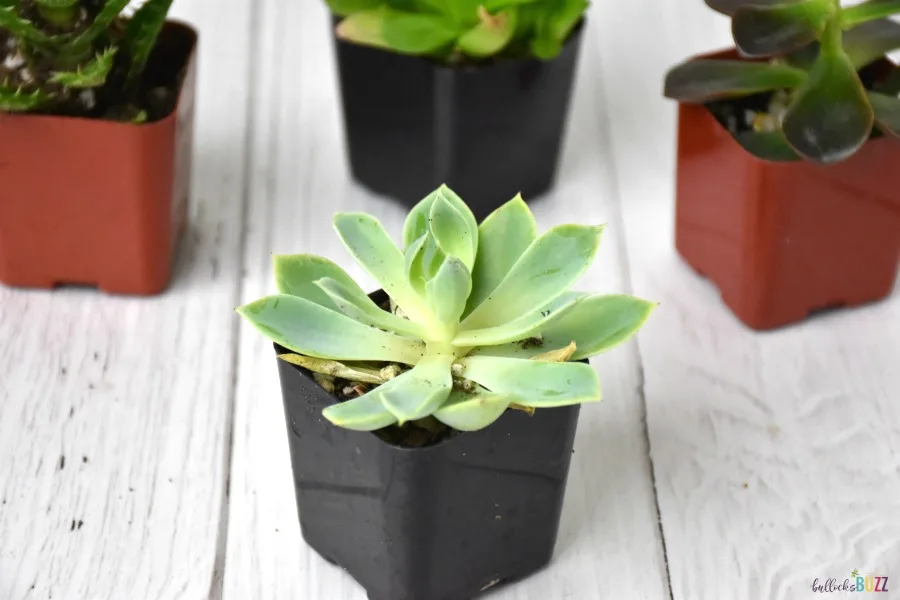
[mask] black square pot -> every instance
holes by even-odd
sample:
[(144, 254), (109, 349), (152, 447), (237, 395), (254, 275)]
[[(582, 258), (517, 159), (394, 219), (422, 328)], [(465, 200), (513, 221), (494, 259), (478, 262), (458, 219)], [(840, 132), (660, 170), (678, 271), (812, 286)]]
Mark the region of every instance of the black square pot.
[(583, 26), (578, 26), (560, 55), (551, 61), (499, 59), (479, 66), (451, 67), (439, 63), (336, 40), (338, 66), (350, 166), (355, 179), (370, 190), (392, 197), (411, 207), (439, 185), (447, 184), (463, 197), (480, 220), (520, 191), (527, 200), (546, 192), (553, 184), (567, 117)]
[[(322, 409), (338, 401), (313, 381), (308, 371), (278, 360), (300, 525), (305, 541), (325, 559), (343, 568), (367, 590), (370, 600), (467, 600), (494, 586), (528, 576), (551, 561), (557, 534), (580, 406), (537, 411), (533, 418), (520, 411), (509, 411), (493, 425), (479, 432), (461, 434), (429, 447), (413, 449), (392, 446), (373, 434), (336, 428), (321, 416)], [(276, 345), (278, 353), (289, 352)]]

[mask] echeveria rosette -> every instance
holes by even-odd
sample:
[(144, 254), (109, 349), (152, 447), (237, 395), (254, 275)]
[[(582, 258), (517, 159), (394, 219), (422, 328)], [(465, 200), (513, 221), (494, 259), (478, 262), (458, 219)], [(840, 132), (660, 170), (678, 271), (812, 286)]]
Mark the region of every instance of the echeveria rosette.
[(491, 57), (515, 48), (518, 53), (526, 53), (542, 59), (551, 59), (560, 53), (566, 40), (583, 17), (588, 5), (587, 0), (326, 0), (331, 11), (343, 18), (337, 28), (338, 37), (352, 42), (405, 54), (452, 60), (462, 56), (477, 60)]
[[(601, 393), (596, 371), (582, 360), (610, 349), (636, 334), (656, 305), (627, 295), (594, 295), (569, 291), (597, 255), (602, 230), (600, 226), (560, 225), (540, 235), (530, 210), (519, 196), (478, 224), (465, 202), (444, 185), (420, 202), (410, 213), (404, 227), (402, 249), (394, 243), (378, 221), (367, 214), (347, 213), (335, 216), (335, 229), (353, 258), (388, 294), (396, 310), (389, 312), (378, 306), (339, 266), (321, 257), (309, 255), (275, 256), (274, 267), (278, 293), (237, 309), (262, 334), (294, 353), (282, 358), (319, 373), (377, 385), (364, 395), (328, 407), (323, 415), (338, 427), (367, 431), (432, 417), (457, 430), (472, 431), (489, 426), (509, 408), (542, 409), (600, 400)], [(388, 373), (384, 365), (405, 365)]]
[(702, 104), (774, 91), (788, 99), (783, 111), (770, 108), (770, 118), (760, 120), (758, 129), (736, 132), (735, 137), (748, 151), (761, 158), (775, 161), (803, 159), (824, 164), (839, 162), (853, 156), (869, 139), (875, 130), (896, 136), (900, 103), (897, 93), (865, 88), (858, 72), (900, 47), (900, 25), (888, 17), (900, 13), (900, 0), (870, 0), (844, 8), (838, 0), (705, 0), (710, 7), (732, 17), (732, 31), (737, 51), (744, 59), (693, 59), (672, 69), (666, 79), (665, 96), (683, 102)]

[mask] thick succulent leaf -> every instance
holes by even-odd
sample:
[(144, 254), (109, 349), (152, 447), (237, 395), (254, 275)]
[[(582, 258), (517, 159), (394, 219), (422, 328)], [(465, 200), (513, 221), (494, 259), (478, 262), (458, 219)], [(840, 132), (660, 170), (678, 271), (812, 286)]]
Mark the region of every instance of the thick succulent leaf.
[(263, 298), (237, 309), (238, 313), (269, 339), (294, 352), (312, 357), (337, 360), (384, 361), (414, 364), (420, 360), (424, 352), (424, 346), (422, 342), (390, 334), (357, 322), (342, 314), (318, 305), (306, 299), (288, 295), (276, 295)]
[(443, 406), (432, 415), (446, 425), (456, 430), (469, 432), (484, 429), (499, 419), (505, 412), (513, 400), (511, 396), (491, 393), (479, 387), (478, 391), (471, 393), (454, 389)]
[(390, 49), (383, 35), (383, 23), (385, 8), (381, 7), (351, 13), (338, 24), (335, 30), (335, 35), (339, 38), (356, 44), (385, 49)]
[(865, 23), (848, 31), (843, 34), (843, 46), (852, 63), (857, 70), (881, 58), (900, 47), (900, 24), (890, 19), (881, 19)]
[(305, 254), (295, 255), (273, 255), (273, 268), (276, 286), (279, 293), (301, 297), (327, 308), (339, 310), (332, 298), (315, 283), (319, 280), (329, 278), (336, 281), (349, 289), (365, 295), (363, 291), (349, 275), (337, 264), (323, 257)]
[(26, 112), (38, 108), (53, 98), (40, 90), (27, 92), (20, 88), (4, 87), (0, 86), (0, 111), (7, 112)]
[(735, 134), (734, 138), (743, 148), (755, 156), (761, 159), (774, 162), (788, 162), (801, 160), (799, 156), (787, 141), (782, 131), (746, 131)]
[(52, 74), (50, 81), (69, 88), (93, 88), (103, 86), (106, 82), (107, 78), (113, 67), (117, 48), (111, 47), (97, 55), (88, 63), (74, 71), (59, 71)]
[(335, 228), (348, 251), (355, 260), (414, 321), (422, 322), (422, 301), (408, 282), (404, 257), (377, 219), (369, 215), (361, 213), (343, 213), (335, 216), (334, 221)]
[(428, 227), (438, 246), (445, 255), (459, 258), (469, 271), (473, 269), (476, 255), (478, 230), (473, 221), (469, 220), (443, 196), (439, 195), (433, 202), (429, 215)]
[(733, 16), (738, 9), (747, 6), (766, 6), (796, 2), (801, 0), (705, 0), (705, 4), (716, 11), (729, 16)]
[(598, 249), (603, 226), (562, 225), (551, 229), (532, 243), (493, 292), (465, 318), (461, 325), (461, 330), (472, 330), (498, 326), (526, 315), (536, 310), (562, 295), (575, 283), (591, 264)]
[(372, 431), (384, 428), (397, 423), (397, 419), (384, 405), (381, 401), (380, 395), (370, 392), (360, 397), (333, 405), (323, 410), (323, 416), (334, 425), (342, 428), (359, 431)]
[(420, 296), (425, 297), (425, 286), (437, 273), (446, 258), (432, 235), (428, 233), (417, 240), (408, 248), (404, 257), (407, 281)]
[(831, 163), (843, 160), (855, 153), (869, 139), (874, 119), (874, 115), (865, 90), (853, 65), (840, 47), (830, 51), (823, 46), (823, 50), (810, 73), (808, 81), (801, 87), (794, 101), (785, 115), (782, 126), (786, 139), (801, 156), (820, 163)]
[(470, 313), (493, 292), (523, 254), (538, 237), (537, 226), (533, 215), (521, 196), (517, 195), (514, 199), (506, 203), (487, 217), (479, 227), (479, 245), (473, 273), (473, 288), (467, 306), (466, 314)]
[(407, 12), (382, 7), (377, 9), (351, 14), (340, 23), (337, 29), (338, 36), (352, 42), (390, 49), (399, 53), (415, 55), (426, 55), (447, 47), (465, 31), (445, 15)]
[(746, 56), (757, 57), (781, 55), (798, 49), (818, 39), (823, 33), (834, 6), (831, 0), (805, 0), (800, 2), (780, 4), (768, 6), (745, 6), (736, 10), (732, 22), (732, 32), (736, 45), (740, 52)]
[(330, 278), (325, 278), (314, 282), (320, 291), (324, 293), (336, 307), (340, 311), (355, 321), (406, 336), (418, 339), (422, 339), (422, 329), (420, 325), (386, 311), (378, 306), (357, 286), (349, 287), (340, 282)]
[(351, 381), (380, 385), (387, 381), (382, 377), (379, 370), (355, 366), (331, 360), (305, 356), (298, 354), (280, 354), (278, 358), (292, 364), (314, 372)]
[[(418, 203), (409, 213), (404, 224), (403, 237), (403, 243), (404, 249), (408, 249), (411, 244), (426, 234), (429, 230), (428, 222), (434, 202), (440, 197), (449, 202), (465, 219), (468, 231), (478, 231), (477, 221), (469, 208), (461, 198), (446, 185), (441, 185), (438, 189), (431, 193)], [(473, 247), (473, 255), (477, 254), (478, 246), (478, 236), (473, 236), (471, 240)]]
[(147, 0), (135, 13), (129, 21), (126, 29), (124, 41), (130, 55), (130, 63), (127, 75), (128, 85), (135, 85), (143, 74), (145, 67), (158, 38), (172, 4), (173, 0)]
[(536, 311), (529, 313), (522, 317), (495, 327), (460, 332), (453, 341), (453, 345), (457, 347), (494, 346), (528, 338), (536, 335), (554, 321), (560, 318), (585, 296), (572, 292), (568, 292), (549, 304)]
[(91, 24), (79, 35), (67, 42), (64, 51), (76, 55), (84, 53), (88, 51), (96, 39), (107, 32), (110, 25), (122, 12), (127, 6), (130, 0), (107, 0)]
[(900, 13), (900, 0), (868, 0), (852, 6), (844, 7), (841, 12), (841, 22), (844, 28), (849, 28), (864, 23), (892, 16)]
[(524, 343), (520, 342), (490, 347), (479, 347), (474, 354), (488, 356), (514, 357), (523, 359), (532, 358), (551, 351), (564, 348), (573, 342), (577, 345), (571, 360), (581, 360), (612, 349), (633, 336), (643, 326), (657, 305), (641, 299), (623, 295), (599, 295), (585, 298), (553, 320), (542, 330), (540, 343)]
[(470, 272), (464, 263), (458, 258), (450, 256), (445, 261), (435, 277), (426, 284), (426, 291), (428, 300), (432, 313), (443, 326), (445, 330), (452, 329), (450, 336), (455, 330), (466, 304), (467, 299), (471, 291), (472, 282)]
[(514, 8), (482, 19), (473, 27), (460, 36), (457, 42), (457, 48), (463, 53), (471, 57), (480, 58), (491, 56), (500, 52), (511, 42), (516, 30), (517, 12)]
[(7, 6), (0, 4), (0, 30), (4, 30), (14, 37), (26, 40), (36, 44), (47, 44), (51, 42), (52, 38), (44, 33), (29, 20), (19, 15), (16, 7), (12, 5)]
[(400, 425), (429, 416), (441, 407), (447, 399), (453, 385), (451, 370), (451, 365), (454, 359), (452, 355), (425, 356), (412, 370), (406, 372), (373, 391), (379, 395), (383, 404), (397, 419)]
[(749, 95), (777, 89), (789, 89), (801, 86), (808, 76), (804, 71), (787, 65), (731, 60), (697, 59), (686, 62), (672, 69), (666, 77), (664, 93), (666, 97), (683, 102), (704, 103), (712, 100)]
[(561, 363), (539, 362), (514, 358), (483, 356), (469, 356), (458, 361), (463, 369), (463, 377), (472, 380), (495, 393), (513, 396), (516, 403), (526, 407), (546, 408), (572, 405), (601, 399), (600, 385), (595, 371), (590, 365), (582, 363)]
[(326, 0), (326, 3), (332, 13), (341, 16), (347, 16), (353, 13), (374, 9), (383, 4), (385, 0)]
[(78, 6), (79, 0), (35, 0), (38, 12), (45, 21), (59, 27), (70, 27), (75, 24), (78, 14)]
[(878, 128), (885, 133), (900, 137), (900, 98), (875, 92), (869, 92), (868, 95), (870, 102), (874, 110), (875, 118)]

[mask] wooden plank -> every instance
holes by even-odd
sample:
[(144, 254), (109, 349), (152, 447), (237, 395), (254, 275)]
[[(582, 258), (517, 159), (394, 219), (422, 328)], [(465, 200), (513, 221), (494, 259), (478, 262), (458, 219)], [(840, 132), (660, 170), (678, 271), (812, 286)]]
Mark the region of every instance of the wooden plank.
[(754, 333), (741, 326), (725, 309), (715, 289), (681, 262), (673, 250), (675, 105), (660, 97), (665, 69), (690, 55), (728, 45), (728, 22), (698, 2), (644, 0), (598, 7), (603, 35), (598, 37), (605, 76), (618, 185), (634, 287), (637, 294), (660, 301), (662, 306), (638, 343), (644, 371), (651, 448), (674, 600), (792, 600), (809, 596), (814, 579), (844, 581), (855, 568), (867, 575), (892, 576), (900, 563), (900, 374), (900, 296), (867, 308), (822, 316), (795, 327), (769, 333)]
[(245, 126), (247, 120), (250, 4), (242, 0), (195, 0), (176, 3), (174, 15), (201, 26), (193, 199), (190, 227), (180, 253), (175, 284), (164, 297), (143, 299), (105, 296), (93, 291), (65, 289), (50, 293), (0, 289), (0, 566), (0, 598), (11, 600), (38, 598), (109, 600), (206, 598), (220, 594), (222, 582), (213, 579), (224, 510), (230, 434), (235, 304), (239, 277)]
[[(253, 156), (243, 295), (245, 302), (273, 291), (269, 253), (316, 252), (336, 260), (364, 282), (371, 283), (351, 262), (331, 229), (333, 211), (362, 210), (375, 214), (395, 236), (400, 232), (404, 211), (389, 201), (371, 195), (349, 181), (345, 162), (328, 17), (321, 3), (266, 0), (257, 5), (262, 21), (256, 87), (260, 94), (254, 125)], [(629, 598), (655, 600), (669, 597), (644, 433), (643, 410), (638, 393), (640, 375), (633, 344), (610, 353), (597, 363), (605, 383), (606, 403), (586, 408), (581, 421), (555, 562), (549, 570), (490, 596), (499, 599), (581, 599), (605, 597), (612, 582), (627, 582)], [(281, 401), (271, 345), (246, 325), (241, 331), (225, 587), (225, 599), (322, 598), (348, 600), (365, 598), (364, 591), (339, 569), (326, 563), (303, 544), (298, 527)], [(606, 165), (608, 151), (595, 55), (585, 56), (560, 183), (555, 193), (533, 206), (542, 227), (573, 220), (581, 222), (618, 222)], [(628, 278), (622, 269), (619, 232), (611, 227), (598, 266), (583, 280), (583, 289), (621, 290)]]

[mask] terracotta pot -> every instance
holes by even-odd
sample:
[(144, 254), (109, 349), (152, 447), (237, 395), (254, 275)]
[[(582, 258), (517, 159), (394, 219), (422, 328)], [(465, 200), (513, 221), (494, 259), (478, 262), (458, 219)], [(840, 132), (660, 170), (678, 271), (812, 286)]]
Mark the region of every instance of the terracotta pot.
[(166, 118), (143, 125), (56, 116), (0, 113), (0, 220), (0, 282), (11, 286), (51, 288), (61, 284), (91, 285), (112, 293), (148, 295), (163, 291), (169, 283), (175, 246), (185, 224), (190, 186), (197, 33), (186, 25), (167, 22), (148, 68), (148, 75), (155, 70), (184, 70), (177, 108)]
[(439, 185), (447, 184), (464, 198), (479, 221), (520, 192), (530, 201), (551, 189), (558, 165), (584, 25), (573, 33), (559, 56), (547, 62), (535, 59), (498, 59), (481, 66), (451, 67), (433, 61), (336, 40), (338, 67), (349, 160), (353, 178), (366, 187), (411, 207)]
[(875, 138), (849, 160), (825, 167), (805, 162), (767, 162), (748, 153), (704, 106), (681, 104), (679, 114), (676, 231), (676, 248), (687, 262), (717, 285), (727, 306), (749, 327), (760, 330), (778, 327), (805, 319), (812, 312), (830, 308), (861, 305), (890, 295), (897, 277), (900, 254), (900, 193), (897, 170), (900, 165), (900, 143), (888, 137)]

